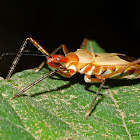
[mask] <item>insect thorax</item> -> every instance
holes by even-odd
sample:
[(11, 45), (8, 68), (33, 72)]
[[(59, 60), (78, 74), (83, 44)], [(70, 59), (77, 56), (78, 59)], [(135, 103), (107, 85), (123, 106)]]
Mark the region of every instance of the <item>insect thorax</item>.
[(72, 69), (76, 71), (80, 70), (81, 69), (87, 65), (88, 64), (94, 61), (95, 57), (95, 55), (89, 51), (85, 49), (77, 49), (77, 51), (72, 53), (69, 53), (67, 56), (68, 60), (66, 64), (65, 65), (66, 68), (68, 69)]

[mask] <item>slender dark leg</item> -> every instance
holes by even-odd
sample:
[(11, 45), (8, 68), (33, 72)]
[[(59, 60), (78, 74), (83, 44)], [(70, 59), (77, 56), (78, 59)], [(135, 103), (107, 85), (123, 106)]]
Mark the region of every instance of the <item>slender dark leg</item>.
[(22, 53), (27, 43), (27, 38), (23, 43), (23, 44), (19, 50), (17, 55), (14, 60), (9, 70), (7, 75), (6, 80), (8, 80), (13, 72), (19, 60), (22, 55)]
[(40, 70), (44, 65), (46, 62), (47, 61), (45, 61), (41, 62), (41, 63), (35, 70), (35, 72), (41, 71)]
[(47, 56), (50, 54), (43, 48), (43, 47), (39, 45), (39, 43), (35, 41), (35, 40), (30, 37), (29, 38), (25, 38), (27, 39), (23, 42), (23, 44), (20, 48), (17, 54), (17, 55), (14, 60), (9, 70), (7, 75), (6, 80), (8, 80), (13, 72), (20, 58), (21, 57), (24, 50), (27, 44), (28, 39), (39, 51), (40, 51)]
[(16, 98), (29, 89), (33, 86), (40, 82), (44, 79), (51, 76), (57, 72), (57, 70), (53, 70), (55, 71), (52, 71), (39, 79), (34, 82), (25, 88), (13, 97), (11, 100)]
[(51, 76), (56, 73), (60, 74), (62, 76), (68, 78), (72, 76), (75, 72), (71, 73), (71, 71), (66, 69), (66, 68), (62, 66), (60, 67), (59, 68), (54, 70), (55, 71), (52, 71), (39, 79), (34, 82), (25, 88), (17, 94), (11, 99), (13, 99), (17, 98), (19, 96), (30, 88), (38, 83), (44, 79)]
[(97, 92), (96, 93), (96, 94), (90, 106), (88, 111), (87, 112), (85, 116), (87, 118), (90, 116), (91, 112), (91, 111), (96, 100), (98, 96), (99, 95), (102, 88), (105, 82), (105, 80), (102, 80), (102, 82)]
[(62, 44), (52, 52), (51, 55), (53, 55), (57, 52), (62, 48), (65, 55), (66, 56), (69, 52), (66, 46), (67, 45)]

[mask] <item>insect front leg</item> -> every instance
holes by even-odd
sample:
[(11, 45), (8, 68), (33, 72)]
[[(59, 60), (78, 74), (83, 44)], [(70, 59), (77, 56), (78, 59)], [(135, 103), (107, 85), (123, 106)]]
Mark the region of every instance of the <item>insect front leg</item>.
[(24, 50), (27, 44), (28, 39), (39, 51), (40, 51), (47, 56), (50, 54), (38, 43), (38, 42), (33, 39), (34, 38), (28, 37), (30, 38), (26, 38), (26, 39), (23, 43), (18, 52), (10, 68), (7, 75), (6, 80), (8, 80), (12, 74), (20, 58), (21, 57)]
[(85, 75), (84, 78), (85, 82), (90, 83), (101, 83), (99, 88), (97, 92), (96, 93), (95, 97), (94, 97), (92, 102), (90, 106), (88, 111), (87, 112), (85, 116), (87, 118), (90, 116), (91, 112), (91, 111), (96, 100), (98, 96), (99, 95), (102, 88), (105, 82), (105, 79), (91, 78), (91, 76), (89, 75)]
[(55, 71), (52, 71), (39, 79), (34, 82), (28, 86), (26, 87), (18, 93), (12, 98), (10, 99), (12, 100), (18, 97), (19, 96), (32, 87), (46, 78), (51, 76), (55, 74), (57, 71), (58, 70), (53, 70)]
[(26, 87), (14, 96), (11, 100), (16, 98), (32, 87), (40, 82), (46, 78), (51, 76), (55, 74), (56, 73), (57, 73), (66, 78), (68, 78), (72, 76), (75, 72), (70, 69), (71, 70), (69, 70), (64, 67), (59, 67), (59, 69), (54, 69), (56, 70), (52, 71), (39, 79), (34, 82), (28, 86)]
[(52, 52), (51, 55), (53, 55), (57, 52), (62, 48), (65, 55), (66, 56), (69, 52), (66, 46), (67, 45), (62, 44)]
[[(62, 48), (65, 55), (66, 56), (69, 52), (66, 46), (67, 45), (62, 44), (52, 52), (51, 55), (53, 55), (57, 52)], [(43, 67), (46, 62), (47, 61), (43, 61), (36, 69), (35, 72), (37, 72)]]

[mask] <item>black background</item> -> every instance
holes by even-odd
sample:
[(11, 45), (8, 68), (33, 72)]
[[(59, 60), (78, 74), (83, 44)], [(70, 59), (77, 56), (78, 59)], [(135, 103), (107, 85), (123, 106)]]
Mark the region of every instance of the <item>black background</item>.
[[(22, 43), (26, 37), (32, 36), (36, 40), (49, 52), (53, 51), (56, 48), (61, 44), (66, 44), (69, 50), (70, 51), (74, 51), (81, 46), (82, 41), (85, 37), (92, 40), (96, 40), (100, 46), (108, 52), (118, 52), (126, 54), (135, 57), (139, 57), (140, 47), (140, 1), (113, 1), (112, 2), (107, 0), (103, 1), (92, 0), (82, 1), (38, 1), (34, 0), (26, 1), (17, 1), (1, 2), (0, 7), (0, 54), (7, 52), (17, 52)], [(44, 58), (40, 57), (35, 57), (23, 56), (17, 67), (15, 71), (20, 71), (24, 69), (31, 68), (38, 66)], [(5, 56), (0, 62), (0, 75), (5, 77), (8, 70), (14, 57), (12, 56)], [(29, 50), (35, 50), (37, 49), (30, 44), (27, 48)]]

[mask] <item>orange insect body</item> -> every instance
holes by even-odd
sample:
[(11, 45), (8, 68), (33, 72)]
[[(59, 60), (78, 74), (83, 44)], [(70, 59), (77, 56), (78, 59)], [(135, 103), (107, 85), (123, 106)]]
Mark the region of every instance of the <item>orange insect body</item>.
[[(84, 78), (85, 82), (90, 83), (101, 83), (101, 84), (92, 102), (88, 111), (85, 116), (86, 116), (86, 118), (90, 115), (92, 108), (99, 94), (101, 89), (105, 82), (105, 79), (110, 78), (116, 79), (118, 78), (123, 79), (121, 78), (134, 79), (140, 78), (140, 59), (135, 60), (137, 59), (130, 57), (129, 57), (123, 54), (115, 53), (93, 53), (89, 51), (86, 49), (87, 39), (84, 39), (84, 40), (80, 48), (75, 52), (69, 52), (65, 45), (62, 45), (55, 50), (50, 54), (36, 41), (33, 38), (29, 37), (24, 41), (22, 46), (21, 47), (10, 68), (6, 78), (7, 80), (9, 79), (19, 60), (22, 55), (23, 51), (25, 48), (28, 40), (40, 51), (45, 55), (46, 55), (47, 60), (47, 64), (52, 67), (56, 69), (55, 70), (47, 74), (31, 84), (25, 88), (17, 94), (11, 99), (13, 99), (19, 96), (24, 92), (44, 79), (56, 73), (57, 73), (64, 77), (68, 78), (72, 76), (77, 72), (84, 74)], [(61, 48), (63, 49), (65, 56), (61, 55), (55, 55), (56, 52)], [(45, 63), (43, 62), (38, 68), (38, 71)], [(93, 74), (94, 78), (90, 78)]]
[[(130, 62), (119, 57), (121, 56), (126, 57), (124, 54), (114, 53), (93, 53), (85, 49), (79, 49), (75, 52), (72, 52), (67, 54), (66, 57), (59, 55), (52, 55), (49, 59), (48, 57), (47, 63), (51, 66), (55, 68), (56, 68), (56, 66), (51, 64), (58, 63), (63, 62), (66, 68), (67, 69), (72, 71), (71, 75), (70, 76), (74, 75), (77, 71), (78, 72), (82, 74), (85, 74), (85, 81), (88, 82), (92, 82), (91, 78), (90, 80), (89, 77), (94, 74), (97, 79), (107, 79), (105, 78), (120, 79), (124, 78), (131, 79), (135, 79), (140, 78), (140, 66), (139, 64), (135, 65), (135, 63), (133, 64), (132, 59)], [(99, 80), (94, 79), (94, 82), (99, 82)], [(59, 58), (61, 59), (58, 61), (56, 61), (58, 57)], [(66, 76), (63, 77), (67, 77), (67, 74)]]

